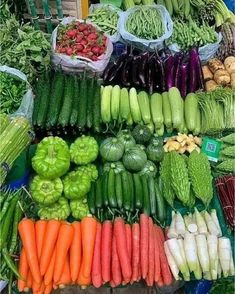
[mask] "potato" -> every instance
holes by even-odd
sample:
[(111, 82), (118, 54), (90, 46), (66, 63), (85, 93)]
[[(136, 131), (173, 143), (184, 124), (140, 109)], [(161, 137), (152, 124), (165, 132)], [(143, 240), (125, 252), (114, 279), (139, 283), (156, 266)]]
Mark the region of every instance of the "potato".
[(227, 57), (224, 61), (224, 63), (225, 67), (229, 74), (235, 73), (235, 58), (234, 56), (231, 56)]
[(212, 73), (207, 65), (203, 65), (205, 66), (202, 66), (202, 69), (204, 81), (212, 80), (213, 78), (213, 73)]
[(229, 84), (230, 82), (230, 76), (228, 72), (227, 71), (227, 70), (222, 69), (215, 71), (214, 78), (215, 82), (219, 85), (225, 86)]
[(235, 73), (234, 71), (231, 75), (231, 87), (234, 88), (235, 88)]
[(216, 82), (213, 80), (209, 80), (211, 81), (207, 81), (205, 85), (206, 91), (209, 91), (207, 92), (215, 90), (218, 86)]
[(225, 67), (221, 61), (217, 58), (213, 58), (208, 61), (208, 66), (212, 73), (214, 73), (218, 70), (221, 69), (225, 69)]

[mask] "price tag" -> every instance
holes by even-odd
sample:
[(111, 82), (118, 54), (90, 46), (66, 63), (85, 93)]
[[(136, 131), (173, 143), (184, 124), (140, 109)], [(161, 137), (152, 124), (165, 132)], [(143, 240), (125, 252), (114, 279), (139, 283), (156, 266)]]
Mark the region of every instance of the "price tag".
[(204, 137), (203, 139), (202, 148), (202, 152), (207, 155), (207, 156), (210, 161), (217, 162), (220, 154), (220, 150), (221, 148), (222, 142), (218, 141), (218, 140), (207, 137)]

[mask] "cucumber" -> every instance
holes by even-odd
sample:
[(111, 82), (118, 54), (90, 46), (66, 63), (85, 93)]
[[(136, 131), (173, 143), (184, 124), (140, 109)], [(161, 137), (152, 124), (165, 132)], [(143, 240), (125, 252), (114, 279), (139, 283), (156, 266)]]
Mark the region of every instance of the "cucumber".
[(86, 123), (87, 104), (87, 90), (88, 86), (87, 83), (87, 79), (84, 77), (83, 77), (80, 83), (80, 95), (81, 99), (79, 99), (78, 108), (78, 115), (77, 124), (78, 128), (82, 129), (85, 127)]
[(139, 174), (138, 173), (134, 173), (133, 176), (134, 185), (135, 195), (135, 208), (138, 209), (142, 209), (143, 205), (143, 193), (141, 179)]
[(99, 133), (100, 132), (101, 116), (101, 111), (100, 107), (101, 99), (101, 89), (97, 82), (94, 93), (93, 110), (93, 127), (94, 131)]
[(164, 123), (167, 128), (171, 128), (172, 126), (172, 119), (171, 110), (168, 94), (168, 92), (163, 92), (162, 95), (162, 105), (163, 113)]
[(128, 211), (131, 209), (131, 196), (130, 198), (131, 189), (129, 180), (129, 176), (128, 176), (127, 172), (122, 172), (121, 175), (122, 182), (123, 196), (123, 208)]
[(123, 203), (123, 198), (122, 185), (122, 181), (121, 174), (119, 173), (115, 173), (115, 191), (117, 203), (118, 208), (121, 209), (122, 209)]
[(164, 120), (163, 115), (163, 110), (162, 95), (158, 93), (155, 93), (151, 95), (150, 103), (151, 107), (151, 109), (152, 119), (155, 126), (155, 128), (160, 128), (163, 123)]
[(109, 204), (108, 197), (108, 173), (105, 173), (102, 178), (102, 187), (103, 203), (105, 207), (106, 205), (106, 208)]
[(92, 78), (88, 80), (88, 86), (89, 84), (87, 91), (87, 108), (86, 113), (87, 111), (86, 118), (86, 124), (88, 128), (91, 128), (92, 126), (92, 120), (93, 115), (92, 114), (93, 104), (94, 90), (96, 82), (94, 78)]
[(112, 86), (105, 86), (102, 93), (101, 102), (101, 118), (104, 124), (105, 123), (109, 123), (111, 120), (111, 98)]
[(97, 182), (96, 180), (96, 187), (95, 196), (96, 194), (95, 202), (96, 208), (102, 208), (103, 204), (102, 195), (102, 183), (101, 178), (98, 178)]
[(130, 210), (131, 211), (133, 212), (135, 208), (135, 196), (134, 185), (133, 178), (132, 174), (128, 172), (129, 181), (130, 187), (130, 201), (131, 205)]
[(87, 201), (89, 209), (89, 210), (91, 213), (91, 214), (95, 215), (96, 209), (96, 200), (95, 189), (95, 185), (96, 184), (92, 183), (91, 188), (89, 192), (87, 197)]
[(129, 99), (131, 115), (133, 119), (134, 122), (137, 123), (141, 122), (141, 114), (140, 107), (138, 101), (137, 93), (135, 88), (131, 88), (129, 92)]
[(143, 212), (148, 215), (150, 215), (150, 202), (148, 186), (147, 177), (145, 176), (141, 176), (141, 180), (143, 192)]
[(198, 105), (198, 101), (197, 97), (195, 93), (188, 93), (186, 97), (184, 103), (184, 114), (186, 125), (188, 129), (188, 130), (192, 132), (196, 128), (196, 124)]
[(36, 88), (36, 96), (34, 100), (33, 118), (33, 125), (35, 126), (37, 123), (37, 118), (40, 105), (42, 93), (42, 91), (44, 87), (44, 75), (41, 75), (38, 80)]
[(150, 105), (149, 98), (148, 94), (144, 91), (140, 91), (138, 95), (138, 101), (141, 113), (142, 119), (144, 123), (145, 124), (149, 124), (151, 121)]
[(74, 92), (72, 106), (72, 110), (70, 118), (70, 124), (71, 126), (75, 126), (77, 122), (78, 114), (79, 110), (78, 109), (79, 100), (81, 99), (79, 91), (79, 82), (78, 77), (75, 76), (74, 79), (75, 79), (74, 84)]
[(116, 208), (117, 206), (117, 202), (115, 192), (115, 174), (113, 169), (110, 169), (109, 173), (108, 174), (108, 198), (109, 206), (112, 208)]
[(120, 87), (117, 85), (116, 85), (112, 88), (111, 99), (111, 115), (113, 120), (116, 121), (118, 119), (119, 115), (120, 96)]
[(178, 129), (183, 123), (183, 119), (182, 104), (182, 100), (181, 95), (179, 91), (176, 87), (173, 87), (169, 89), (168, 93), (170, 105), (171, 109), (172, 117), (173, 128)]
[(58, 125), (62, 126), (63, 127), (68, 126), (72, 109), (73, 98), (74, 92), (74, 79), (71, 75), (67, 77), (65, 82), (64, 99), (63, 103), (59, 116), (58, 121)]
[[(64, 76), (60, 71), (59, 73), (55, 73), (52, 84), (51, 93), (50, 95), (49, 106), (46, 121), (46, 126), (49, 128), (56, 125), (59, 114), (59, 111), (57, 111), (57, 105), (58, 103), (60, 107), (61, 106), (61, 102), (63, 98), (64, 86)], [(56, 114), (55, 112), (56, 109)]]
[(155, 191), (157, 206), (157, 216), (158, 220), (162, 223), (165, 221), (166, 215), (165, 203), (162, 192), (163, 190), (163, 184), (160, 178), (159, 179), (158, 181), (156, 178), (155, 183)]
[(120, 113), (121, 121), (127, 121), (129, 113), (130, 113), (130, 107), (129, 98), (129, 94), (127, 88), (123, 88), (121, 89), (120, 98)]
[(157, 211), (156, 207), (156, 203), (155, 186), (154, 179), (153, 177), (149, 177), (148, 180), (148, 187), (150, 203), (150, 213), (152, 216), (156, 216)]

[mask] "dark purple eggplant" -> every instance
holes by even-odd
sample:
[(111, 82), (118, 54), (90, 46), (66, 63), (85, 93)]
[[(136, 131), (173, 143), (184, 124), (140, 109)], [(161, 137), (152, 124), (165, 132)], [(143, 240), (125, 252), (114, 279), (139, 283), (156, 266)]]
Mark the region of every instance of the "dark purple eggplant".
[(165, 74), (166, 85), (166, 89), (168, 90), (172, 87), (174, 86), (174, 57), (171, 55), (169, 55), (166, 59), (164, 63), (165, 70), (166, 76)]
[(183, 58), (183, 54), (181, 53), (176, 53), (174, 56), (174, 86), (178, 88), (180, 87), (180, 66)]
[(190, 74), (189, 81), (189, 92), (191, 93), (195, 92), (198, 88), (198, 75), (197, 77), (198, 71), (198, 60), (197, 62), (198, 57), (198, 53), (196, 49), (194, 48), (195, 49), (191, 49), (189, 53), (189, 76)]
[(110, 74), (112, 70), (116, 67), (116, 63), (114, 62), (109, 62), (109, 63), (105, 69), (103, 73), (102, 77), (104, 81), (107, 81)]
[(180, 66), (180, 91), (181, 95), (183, 98), (186, 97), (187, 93), (188, 77), (189, 73), (188, 68), (189, 68), (189, 64), (188, 61), (183, 61)]
[(152, 54), (149, 58), (146, 66), (146, 70), (147, 86), (150, 95), (151, 94), (152, 94), (155, 88), (155, 66), (156, 58), (155, 54)]
[(124, 86), (129, 87), (131, 84), (131, 72), (133, 57), (133, 49), (131, 48), (129, 55), (128, 55), (123, 64), (123, 67), (121, 71), (121, 81)]
[(121, 54), (117, 61), (116, 62), (116, 66), (110, 70), (110, 72), (108, 76), (106, 81), (111, 82), (118, 79), (118, 75), (119, 76), (121, 71), (122, 71), (123, 66), (128, 56), (127, 52), (126, 52), (122, 54)]
[(197, 70), (198, 84), (198, 88), (204, 90), (205, 90), (205, 85), (203, 76), (202, 67), (199, 54), (197, 56)]
[[(165, 72), (164, 63), (163, 61), (159, 56), (157, 52), (155, 53), (156, 59), (156, 71), (157, 75), (156, 86), (156, 90), (160, 92), (162, 92), (166, 91), (166, 83)], [(159, 88), (158, 86), (159, 84)]]
[(145, 52), (140, 54), (141, 58), (139, 70), (139, 79), (142, 87), (146, 88), (147, 85), (146, 72), (147, 63), (149, 58), (149, 52), (147, 51)]
[(135, 55), (137, 56), (134, 56), (132, 60), (131, 73), (131, 78), (133, 85), (133, 86), (138, 87), (140, 86), (139, 74), (138, 74), (141, 61), (141, 56), (139, 55)]

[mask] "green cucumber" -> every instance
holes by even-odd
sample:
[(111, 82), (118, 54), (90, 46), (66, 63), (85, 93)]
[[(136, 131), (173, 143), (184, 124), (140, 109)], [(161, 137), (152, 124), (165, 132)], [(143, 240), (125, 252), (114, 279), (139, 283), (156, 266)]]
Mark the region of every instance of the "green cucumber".
[(142, 187), (143, 191), (143, 212), (148, 215), (150, 215), (150, 203), (149, 192), (147, 178), (146, 176), (141, 176)]
[(88, 128), (91, 128), (92, 126), (93, 115), (92, 114), (93, 104), (94, 90), (96, 82), (94, 78), (91, 78), (88, 83), (89, 85), (88, 89), (87, 90), (87, 108), (86, 123)]
[(141, 178), (139, 174), (138, 173), (134, 173), (133, 176), (134, 185), (135, 193), (135, 208), (138, 209), (142, 209), (143, 205), (143, 191), (142, 187)]
[(108, 173), (105, 173), (102, 178), (102, 186), (103, 202), (104, 206), (106, 206), (106, 208), (109, 204), (108, 197)]
[(160, 178), (159, 177), (159, 181), (155, 180), (155, 191), (157, 206), (157, 216), (158, 220), (162, 223), (165, 221), (166, 215), (165, 203), (162, 192), (163, 186), (163, 184)]
[(94, 182), (91, 186), (91, 188), (87, 196), (87, 201), (89, 209), (89, 210), (91, 213), (91, 214), (95, 215), (96, 209), (96, 204), (95, 206), (96, 200), (95, 190), (95, 186)]
[(79, 91), (79, 81), (77, 76), (75, 76), (74, 87), (74, 93), (72, 106), (72, 110), (70, 118), (70, 124), (71, 126), (75, 126), (77, 122), (78, 112), (79, 112), (78, 107), (79, 100), (81, 99)]
[(115, 191), (117, 203), (118, 208), (122, 209), (123, 203), (123, 198), (122, 185), (122, 181), (121, 174), (119, 173), (115, 173)]
[(101, 118), (101, 111), (100, 107), (101, 99), (101, 89), (97, 82), (94, 93), (93, 110), (92, 108), (93, 114), (93, 127), (94, 131), (99, 133), (100, 132)]
[(131, 204), (130, 211), (134, 211), (135, 205), (135, 195), (133, 178), (132, 174), (128, 172), (129, 179), (130, 189), (130, 202)]
[(103, 204), (102, 195), (102, 183), (100, 177), (96, 182), (96, 190), (95, 192), (96, 196), (95, 200), (96, 208), (102, 208)]
[(115, 173), (113, 169), (110, 169), (108, 176), (108, 198), (109, 206), (112, 208), (116, 208), (117, 206), (117, 202), (115, 192)]
[(85, 127), (87, 119), (86, 120), (87, 108), (87, 90), (88, 86), (87, 84), (87, 80), (84, 76), (80, 84), (80, 95), (81, 99), (79, 101), (78, 108), (79, 112), (78, 115), (77, 126), (81, 129), (83, 129)]
[(126, 173), (128, 172), (122, 172), (121, 175), (122, 181), (123, 197), (123, 206), (125, 210), (129, 211), (131, 208), (131, 199), (130, 195), (131, 191), (130, 183), (128, 174)]
[(33, 125), (36, 125), (37, 123), (37, 118), (39, 109), (42, 96), (42, 91), (44, 87), (44, 75), (41, 75), (38, 80), (36, 87), (36, 95), (34, 101), (33, 118)]
[(156, 204), (155, 186), (154, 179), (153, 177), (149, 177), (148, 180), (149, 200), (150, 198), (150, 212), (152, 216), (156, 216), (157, 211)]

